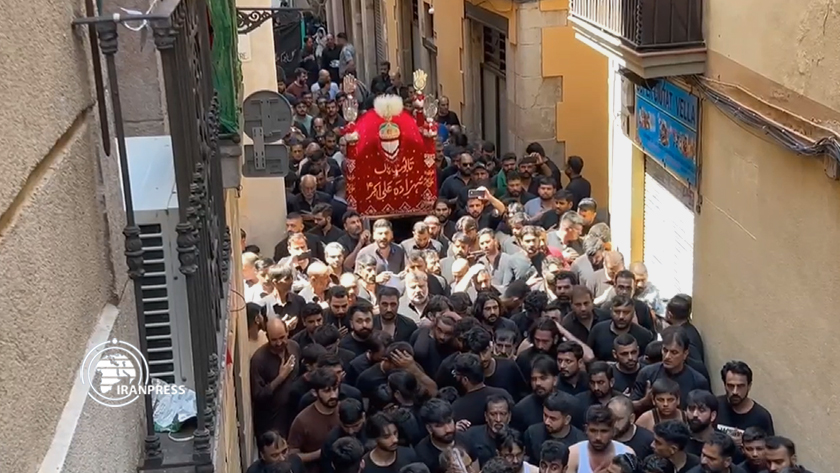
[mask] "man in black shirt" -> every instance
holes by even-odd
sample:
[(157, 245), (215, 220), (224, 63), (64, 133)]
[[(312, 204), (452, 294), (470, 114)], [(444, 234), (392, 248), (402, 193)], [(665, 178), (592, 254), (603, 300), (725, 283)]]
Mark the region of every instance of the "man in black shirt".
[(326, 38), (326, 45), (321, 54), (321, 69), (329, 71), (331, 82), (340, 83), (341, 79), (339, 72), (340, 57), (341, 55), (342, 47), (337, 45), (334, 37), (332, 34), (328, 34)]
[(480, 357), (485, 378), (485, 383), (489, 386), (501, 389), (515, 400), (519, 400), (527, 394), (530, 389), (514, 360), (507, 358), (494, 358), (493, 353), (492, 340), (489, 332), (481, 327), (473, 327), (463, 337), (464, 347), (470, 352)]
[(574, 204), (573, 209), (576, 210), (579, 203), (582, 199), (591, 197), (591, 183), (581, 175), (584, 164), (583, 159), (579, 156), (570, 156), (567, 161), (564, 171), (569, 180), (569, 182), (566, 187), (574, 196)]
[(397, 425), (391, 416), (383, 412), (378, 412), (367, 419), (365, 429), (367, 438), (374, 441), (374, 448), (364, 456), (362, 473), (398, 473), (401, 468), (416, 461), (415, 451), (409, 447), (403, 447), (399, 445), (399, 431)]
[(544, 400), (555, 391), (559, 373), (556, 361), (545, 355), (540, 355), (533, 359), (530, 374), (532, 393), (524, 398), (514, 406), (511, 425), (519, 431), (524, 431), (531, 425), (541, 422), (543, 418), (543, 412)]
[(677, 473), (686, 473), (693, 468), (699, 465), (700, 461), (698, 457), (686, 452), (685, 449), (691, 438), (691, 434), (685, 423), (674, 420), (668, 420), (654, 426), (654, 440), (652, 445), (655, 455), (670, 460), (674, 466)]
[(688, 473), (744, 473), (743, 470), (734, 463), (733, 459), (737, 451), (737, 446), (729, 435), (721, 432), (714, 432), (705, 442), (702, 447), (701, 463)]
[(622, 443), (632, 448), (639, 459), (644, 458), (653, 453), (652, 444), (654, 440), (654, 435), (651, 431), (636, 425), (636, 416), (633, 409), (632, 401), (626, 395), (617, 395), (608, 402), (608, 407), (612, 413), (615, 420), (615, 435), (614, 440)]
[(635, 311), (633, 299), (625, 295), (615, 295), (611, 301), (611, 320), (597, 323), (592, 329), (587, 340), (587, 345), (591, 347), (597, 359), (605, 361), (615, 361), (613, 354), (613, 347), (615, 339), (620, 335), (629, 334), (633, 336), (639, 345), (640, 350), (644, 350), (653, 339), (653, 334), (633, 321)]
[(709, 390), (709, 381), (699, 373), (686, 364), (690, 343), (687, 334), (679, 327), (669, 327), (662, 332), (662, 362), (650, 364), (641, 369), (637, 377), (631, 397), (639, 411), (647, 410), (652, 407), (651, 385), (657, 379), (664, 377), (672, 379), (680, 385), (680, 395), (683, 408), (690, 392), (696, 389)]
[(457, 355), (452, 371), (456, 381), (464, 394), (455, 401), (452, 405), (453, 414), (456, 421), (466, 420), (472, 425), (479, 425), (485, 422), (485, 407), (487, 398), (494, 395), (504, 396), (508, 394), (503, 390), (486, 385), (482, 364), (479, 356), (471, 353), (462, 353)]
[(602, 361), (595, 361), (590, 363), (587, 369), (589, 391), (579, 393), (575, 396), (579, 403), (586, 409), (595, 405), (606, 406), (613, 397), (622, 394), (613, 389), (614, 382), (609, 364)]
[(332, 206), (328, 203), (318, 203), (312, 208), (312, 212), (314, 227), (310, 232), (318, 237), (323, 245), (339, 241), (346, 233), (332, 225)]
[(541, 446), (545, 441), (550, 440), (560, 441), (567, 445), (572, 445), (587, 439), (584, 433), (572, 424), (572, 418), (577, 416), (583, 409), (577, 399), (569, 394), (555, 391), (546, 398), (543, 407), (543, 421), (530, 426), (525, 430), (524, 439), (527, 459), (530, 464), (538, 463)]
[(379, 314), (374, 319), (374, 329), (382, 330), (392, 336), (395, 341), (408, 341), (417, 328), (417, 324), (413, 320), (406, 316), (398, 313), (400, 295), (398, 289), (388, 286), (384, 286), (379, 290), (378, 299)]
[(475, 161), (471, 154), (463, 151), (458, 156), (458, 173), (448, 178), (440, 184), (439, 195), (446, 200), (449, 205), (456, 205), (460, 208), (466, 208), (468, 194), (467, 188), (471, 182), (471, 177), (472, 171)]
[(469, 454), (473, 451), (469, 447), (468, 439), (465, 434), (456, 430), (452, 406), (447, 401), (440, 399), (431, 399), (424, 404), (420, 410), (420, 417), (424, 424), (429, 435), (414, 447), (419, 461), (427, 465), (432, 473), (440, 473), (440, 456), (442, 452), (456, 445), (464, 446)]
[(557, 348), (556, 362), (559, 370), (559, 378), (557, 384), (558, 389), (569, 394), (574, 395), (589, 391), (588, 375), (581, 369), (581, 362), (584, 353), (582, 347), (576, 343), (567, 341), (559, 344)]
[(365, 418), (364, 407), (361, 401), (351, 398), (340, 401), (339, 406), (339, 418), (340, 424), (331, 431), (321, 450), (321, 456), (320, 461), (321, 469), (321, 473), (334, 473), (332, 462), (333, 460), (331, 445), (336, 442), (339, 438), (346, 437), (352, 437), (358, 439), (361, 443), (365, 443), (366, 439), (364, 433)]
[(766, 452), (766, 433), (756, 427), (748, 427), (741, 436), (742, 449), (746, 460), (737, 465), (747, 473), (762, 473), (767, 469)]
[(324, 320), (323, 313), (323, 308), (317, 303), (310, 302), (305, 304), (301, 310), (300, 321), (303, 325), (304, 329), (295, 335), (292, 339), (297, 342), (302, 349), (313, 343), (312, 336), (317, 328), (323, 325)]
[(466, 432), (466, 436), (469, 440), (469, 444), (476, 455), (480, 465), (482, 465), (490, 459), (496, 456), (495, 437), (503, 428), (507, 427), (511, 419), (511, 413), (514, 405), (509, 395), (505, 394), (501, 395), (492, 395), (487, 397), (484, 409), (484, 416), (485, 422), (481, 425), (471, 426)]
[(721, 368), (721, 376), (726, 394), (718, 397), (719, 407), (717, 422), (718, 426), (737, 429), (737, 436), (749, 427), (757, 427), (770, 436), (775, 435), (772, 416), (769, 411), (755, 401), (749, 396), (753, 379), (753, 372), (747, 364), (741, 361), (729, 361)]
[(702, 390), (698, 389), (690, 392), (685, 402), (685, 406), (686, 420), (691, 431), (692, 437), (687, 446), (686, 451), (700, 457), (702, 452), (704, 443), (710, 439), (712, 435), (716, 431), (715, 427), (717, 418), (718, 406), (718, 402), (715, 396), (707, 390)]
[(367, 341), (373, 331), (373, 316), (372, 311), (373, 307), (366, 301), (360, 300), (348, 309), (348, 316), (350, 320), (350, 332), (342, 338), (340, 346), (354, 353), (354, 358), (367, 352), (368, 348)]
[(621, 392), (625, 395), (629, 396), (635, 383), (639, 371), (641, 366), (639, 362), (640, 354), (639, 345), (633, 336), (628, 333), (617, 336), (613, 344), (613, 356), (616, 362), (612, 367), (615, 390)]

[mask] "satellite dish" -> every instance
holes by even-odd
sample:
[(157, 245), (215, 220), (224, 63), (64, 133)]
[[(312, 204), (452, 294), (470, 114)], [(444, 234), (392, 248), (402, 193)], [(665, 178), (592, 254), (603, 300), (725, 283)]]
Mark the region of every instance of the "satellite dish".
[(293, 114), (291, 106), (286, 97), (273, 90), (261, 90), (253, 93), (244, 99), (243, 104), (244, 128), (243, 132), (254, 141), (255, 135), (254, 128), (262, 128), (262, 139), (267, 143), (273, 143), (279, 141), (288, 133), (293, 121)]

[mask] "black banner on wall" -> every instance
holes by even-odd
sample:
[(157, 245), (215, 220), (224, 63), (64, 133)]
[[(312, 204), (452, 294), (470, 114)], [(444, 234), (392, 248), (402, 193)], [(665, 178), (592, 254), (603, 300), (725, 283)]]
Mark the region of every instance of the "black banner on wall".
[(294, 79), (294, 70), (300, 66), (303, 43), (302, 16), (300, 10), (292, 9), (286, 11), (275, 11), (273, 18), (273, 25), (275, 52), (275, 59), (278, 77), (278, 81), (283, 80), (287, 82)]

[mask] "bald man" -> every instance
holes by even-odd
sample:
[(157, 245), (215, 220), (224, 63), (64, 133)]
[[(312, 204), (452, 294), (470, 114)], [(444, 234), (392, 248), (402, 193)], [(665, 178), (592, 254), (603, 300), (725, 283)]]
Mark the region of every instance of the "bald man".
[(330, 195), (317, 190), (317, 179), (314, 175), (306, 174), (300, 178), (300, 194), (294, 196), (292, 203), (295, 213), (299, 213), (303, 218), (308, 231), (313, 225), (314, 218), (312, 214), (312, 210), (318, 203), (328, 203), (332, 200)]
[(594, 289), (595, 298), (594, 303), (599, 306), (605, 302), (613, 294), (612, 290), (612, 283), (617, 273), (625, 269), (624, 259), (622, 254), (616, 251), (605, 251), (603, 267), (595, 273), (596, 285)]
[(646, 265), (642, 262), (635, 262), (630, 265), (629, 269), (635, 276), (636, 291), (635, 292), (635, 298), (645, 303), (650, 306), (655, 315), (660, 319), (664, 319), (666, 309), (658, 289), (654, 284), (649, 281), (648, 271)]
[(276, 430), (285, 437), (288, 433), (295, 411), (287, 408), (292, 385), (299, 373), (300, 348), (297, 343), (289, 338), (289, 334), (285, 321), (280, 318), (272, 317), (267, 321), (266, 330), (268, 342), (256, 351), (250, 361), (251, 392), (254, 410), (253, 414), (255, 433), (258, 436), (269, 430)]
[(331, 281), (330, 277), (332, 273), (330, 267), (319, 261), (313, 261), (306, 269), (309, 284), (302, 289), (299, 294), (302, 297), (308, 302), (323, 303), (325, 304), (327, 299), (326, 293)]

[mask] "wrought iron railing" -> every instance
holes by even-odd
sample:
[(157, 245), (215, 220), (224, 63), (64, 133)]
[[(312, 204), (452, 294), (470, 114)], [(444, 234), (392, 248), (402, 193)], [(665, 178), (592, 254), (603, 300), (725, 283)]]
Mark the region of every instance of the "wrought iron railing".
[[(75, 20), (74, 25), (88, 25), (91, 33), (93, 61), (99, 63), (99, 51), (104, 57), (122, 178), (126, 214), (125, 251), (129, 276), (133, 280), (141, 351), (148, 357), (142, 301), (143, 248), (135, 218), (116, 63), (120, 25), (125, 22), (148, 21), (162, 63), (179, 207), (180, 224), (176, 228), (180, 270), (186, 277), (190, 333), (198, 417), (192, 445), (192, 462), (166, 463), (159, 437), (155, 432), (151, 396), (145, 395), (146, 435), (142, 470), (146, 471), (193, 466), (200, 472), (213, 472), (213, 440), (223, 359), (218, 355), (223, 347), (224, 324), (227, 319), (226, 286), (229, 277), (231, 240), (226, 222), (218, 142), (220, 129), (219, 102), (213, 87), (207, 0), (159, 0), (150, 14), (126, 16), (113, 15), (94, 16), (89, 8), (88, 17)], [(101, 68), (95, 67), (98, 101), (103, 104), (106, 100)], [(102, 133), (103, 145), (112, 139), (104, 119)]]
[(619, 38), (629, 46), (639, 50), (671, 49), (698, 46), (704, 43), (702, 28), (703, 16), (703, 0), (571, 0), (570, 12), (573, 16), (585, 21)]

